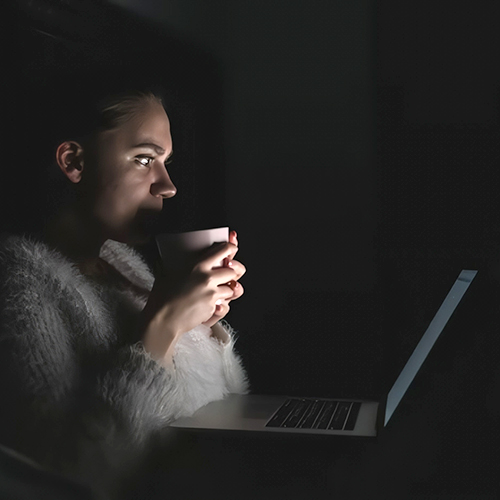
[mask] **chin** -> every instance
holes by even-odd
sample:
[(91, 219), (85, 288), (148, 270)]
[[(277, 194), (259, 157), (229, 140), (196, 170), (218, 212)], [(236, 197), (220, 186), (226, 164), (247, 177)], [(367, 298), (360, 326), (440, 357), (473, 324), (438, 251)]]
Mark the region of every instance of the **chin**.
[(137, 214), (136, 218), (132, 222), (132, 223), (120, 228), (121, 229), (115, 228), (114, 234), (110, 238), (117, 241), (131, 245), (138, 245), (147, 244), (158, 230), (159, 212), (144, 211)]

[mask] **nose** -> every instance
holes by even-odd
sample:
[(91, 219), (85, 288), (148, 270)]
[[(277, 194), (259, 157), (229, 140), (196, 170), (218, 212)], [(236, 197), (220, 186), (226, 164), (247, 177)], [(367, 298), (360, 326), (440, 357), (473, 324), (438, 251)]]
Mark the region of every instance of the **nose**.
[(173, 183), (170, 177), (166, 168), (162, 165), (161, 165), (154, 181), (151, 185), (150, 191), (153, 196), (158, 197), (167, 198), (171, 198), (176, 195), (177, 189)]

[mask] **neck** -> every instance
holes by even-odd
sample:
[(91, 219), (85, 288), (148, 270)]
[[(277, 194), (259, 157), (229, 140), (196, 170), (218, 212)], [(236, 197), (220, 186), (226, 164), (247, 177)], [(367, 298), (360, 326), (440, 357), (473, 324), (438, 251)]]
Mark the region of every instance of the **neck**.
[(83, 211), (74, 206), (63, 211), (59, 214), (47, 224), (45, 232), (45, 238), (48, 244), (58, 250), (72, 260), (80, 265), (93, 261), (99, 258), (99, 251), (106, 238), (102, 236), (98, 226), (89, 217), (84, 215)]

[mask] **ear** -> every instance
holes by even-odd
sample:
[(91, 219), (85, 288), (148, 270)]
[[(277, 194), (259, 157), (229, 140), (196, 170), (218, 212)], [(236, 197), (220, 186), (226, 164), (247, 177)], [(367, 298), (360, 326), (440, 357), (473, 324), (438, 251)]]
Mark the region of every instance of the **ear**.
[(65, 175), (71, 182), (76, 183), (81, 181), (84, 164), (83, 157), (83, 149), (80, 144), (74, 141), (65, 141), (58, 146), (56, 153), (56, 159), (57, 163)]

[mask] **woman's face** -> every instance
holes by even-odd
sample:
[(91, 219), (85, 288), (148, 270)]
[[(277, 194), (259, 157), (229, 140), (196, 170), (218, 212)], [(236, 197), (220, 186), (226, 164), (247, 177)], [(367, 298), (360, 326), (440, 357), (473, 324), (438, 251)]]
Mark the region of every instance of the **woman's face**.
[(89, 158), (85, 158), (85, 174), (81, 177), (85, 195), (85, 208), (91, 212), (94, 219), (98, 224), (103, 237), (129, 243), (143, 243), (147, 238), (146, 224), (149, 218), (162, 210), (163, 199), (172, 197), (177, 193), (167, 171), (166, 164), (172, 153), (172, 140), (170, 132), (170, 124), (164, 108), (158, 103), (143, 103), (136, 113), (118, 128), (99, 133)]

